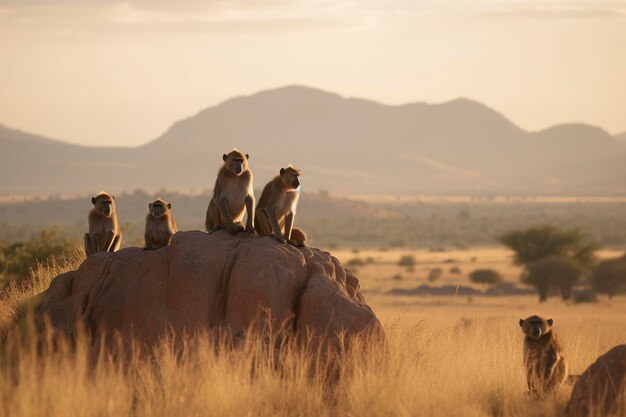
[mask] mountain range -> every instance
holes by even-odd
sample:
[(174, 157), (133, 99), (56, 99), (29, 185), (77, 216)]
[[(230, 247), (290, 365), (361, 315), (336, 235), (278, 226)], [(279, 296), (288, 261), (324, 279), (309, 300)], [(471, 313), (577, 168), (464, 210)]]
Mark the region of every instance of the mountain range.
[(523, 130), (495, 110), (469, 99), (458, 99), (439, 104), (417, 103), (390, 106), (364, 99), (346, 98), (336, 94), (302, 86), (288, 86), (228, 100), (175, 123), (157, 139), (138, 147), (90, 147), (71, 144), (0, 126), (0, 194), (47, 194), (97, 192), (104, 189), (113, 192), (137, 189), (204, 190), (212, 188), (223, 154), (236, 147), (250, 154), (250, 164), (255, 176), (255, 188), (261, 188), (281, 167), (292, 163), (301, 170), (304, 190), (315, 191), (323, 189), (342, 194), (414, 194), (419, 193), (452, 194), (494, 193), (507, 194), (618, 194), (626, 191), (626, 133), (613, 136), (601, 128), (582, 124), (565, 124), (534, 132)]

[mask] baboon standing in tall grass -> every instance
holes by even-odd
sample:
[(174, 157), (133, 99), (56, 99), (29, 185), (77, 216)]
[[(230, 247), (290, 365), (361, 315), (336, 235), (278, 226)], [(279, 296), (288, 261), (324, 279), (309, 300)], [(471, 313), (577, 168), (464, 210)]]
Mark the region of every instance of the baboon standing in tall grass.
[(543, 395), (555, 391), (559, 386), (565, 382), (568, 373), (566, 360), (563, 356), (563, 352), (556, 334), (552, 329), (553, 319), (546, 320), (538, 316), (534, 315), (524, 319), (520, 319), (519, 324), (525, 336), (524, 341), (524, 362), (526, 369), (527, 382), (529, 391), (534, 394), (539, 395)]

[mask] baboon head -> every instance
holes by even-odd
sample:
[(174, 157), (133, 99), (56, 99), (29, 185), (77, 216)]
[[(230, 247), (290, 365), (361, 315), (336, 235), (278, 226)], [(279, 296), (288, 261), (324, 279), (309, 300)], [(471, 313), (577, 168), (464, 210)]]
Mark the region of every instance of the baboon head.
[(291, 164), (284, 168), (280, 168), (280, 175), (282, 184), (286, 187), (292, 189), (297, 189), (300, 187), (300, 183), (299, 176), (301, 175), (300, 170), (296, 169)]
[(225, 165), (227, 169), (236, 175), (240, 175), (244, 172), (248, 170), (248, 162), (249, 156), (248, 154), (244, 154), (235, 148), (229, 153), (223, 155), (223, 160)]
[(149, 213), (156, 219), (161, 217), (168, 213), (171, 208), (171, 204), (160, 198), (149, 204)]
[(96, 211), (97, 212), (109, 218), (115, 211), (115, 205), (114, 196), (110, 195), (105, 192), (101, 192), (90, 200), (93, 204)]
[(534, 315), (524, 319), (520, 319), (519, 323), (522, 330), (525, 335), (532, 338), (537, 339), (550, 332), (554, 320), (550, 319), (546, 320), (538, 316)]

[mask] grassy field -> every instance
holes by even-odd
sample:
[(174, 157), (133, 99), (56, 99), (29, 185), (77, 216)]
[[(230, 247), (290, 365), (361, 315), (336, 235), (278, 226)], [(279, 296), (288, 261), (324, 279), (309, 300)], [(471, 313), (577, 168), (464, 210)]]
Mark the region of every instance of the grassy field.
[[(311, 364), (295, 351), (281, 352), (279, 371), (261, 344), (253, 342), (236, 351), (216, 350), (203, 338), (188, 340), (181, 352), (166, 342), (155, 348), (155, 360), (133, 360), (126, 366), (114, 360), (102, 360), (94, 367), (90, 367), (84, 342), (79, 342), (76, 352), (37, 353), (33, 346), (25, 346), (11, 355), (4, 354), (0, 363), (0, 416), (382, 416), (561, 416), (571, 388), (563, 387), (554, 398), (535, 400), (526, 395), (522, 359), (522, 335), (517, 323), (519, 318), (534, 314), (551, 317), (562, 340), (572, 373), (581, 373), (600, 353), (617, 344), (626, 342), (626, 298), (617, 297), (611, 301), (602, 298), (596, 304), (567, 304), (555, 297), (540, 305), (535, 296), (499, 297), (437, 297), (388, 295), (388, 290), (400, 286), (415, 286), (426, 282), (427, 271), (434, 267), (444, 267), (445, 273), (435, 285), (447, 283), (468, 284), (467, 274), (475, 268), (488, 266), (499, 270), (507, 280), (517, 282), (519, 269), (510, 265), (510, 254), (502, 249), (478, 249), (474, 250), (437, 253), (425, 251), (337, 251), (336, 255), (345, 263), (356, 257), (375, 261), (357, 269), (366, 298), (384, 324), (389, 342), (387, 351), (374, 346), (362, 357), (357, 351), (348, 353), (342, 367), (342, 379), (333, 389), (326, 388), (321, 372), (310, 372)], [(25, 298), (45, 287), (52, 277), (63, 270), (74, 268), (81, 261), (79, 255), (65, 264), (36, 270), (32, 287), (10, 290), (0, 298), (0, 317), (8, 318)], [(417, 262), (412, 273), (397, 265), (398, 258), (412, 254)], [(453, 265), (462, 270), (460, 274), (448, 273)], [(401, 280), (391, 278), (398, 273), (404, 275)], [(601, 256), (612, 256), (617, 253), (602, 252)]]

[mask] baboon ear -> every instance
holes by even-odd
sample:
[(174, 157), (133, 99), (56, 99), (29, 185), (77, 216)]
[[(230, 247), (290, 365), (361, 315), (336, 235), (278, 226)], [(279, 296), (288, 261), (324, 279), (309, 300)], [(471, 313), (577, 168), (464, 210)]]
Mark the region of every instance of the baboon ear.
[(553, 324), (553, 319), (548, 319), (547, 321), (550, 326), (554, 325)]
[(168, 209), (171, 209), (171, 203), (168, 203), (167, 205)]
[(245, 154), (246, 159), (249, 159), (249, 154)]
[(227, 157), (227, 155), (225, 154), (223, 154), (223, 161), (226, 161)]
[(280, 170), (280, 175), (283, 175), (285, 171), (284, 167), (283, 169), (282, 167)]
[(95, 196), (94, 198), (93, 196), (91, 200), (92, 204), (94, 204), (95, 206), (96, 200)]
[(115, 200), (115, 196), (111, 196), (112, 200)]
[(149, 209), (152, 207), (152, 203), (148, 203), (150, 204), (148, 205)]
[(519, 322), (520, 327), (522, 327), (524, 323), (524, 320), (522, 319), (520, 319)]

